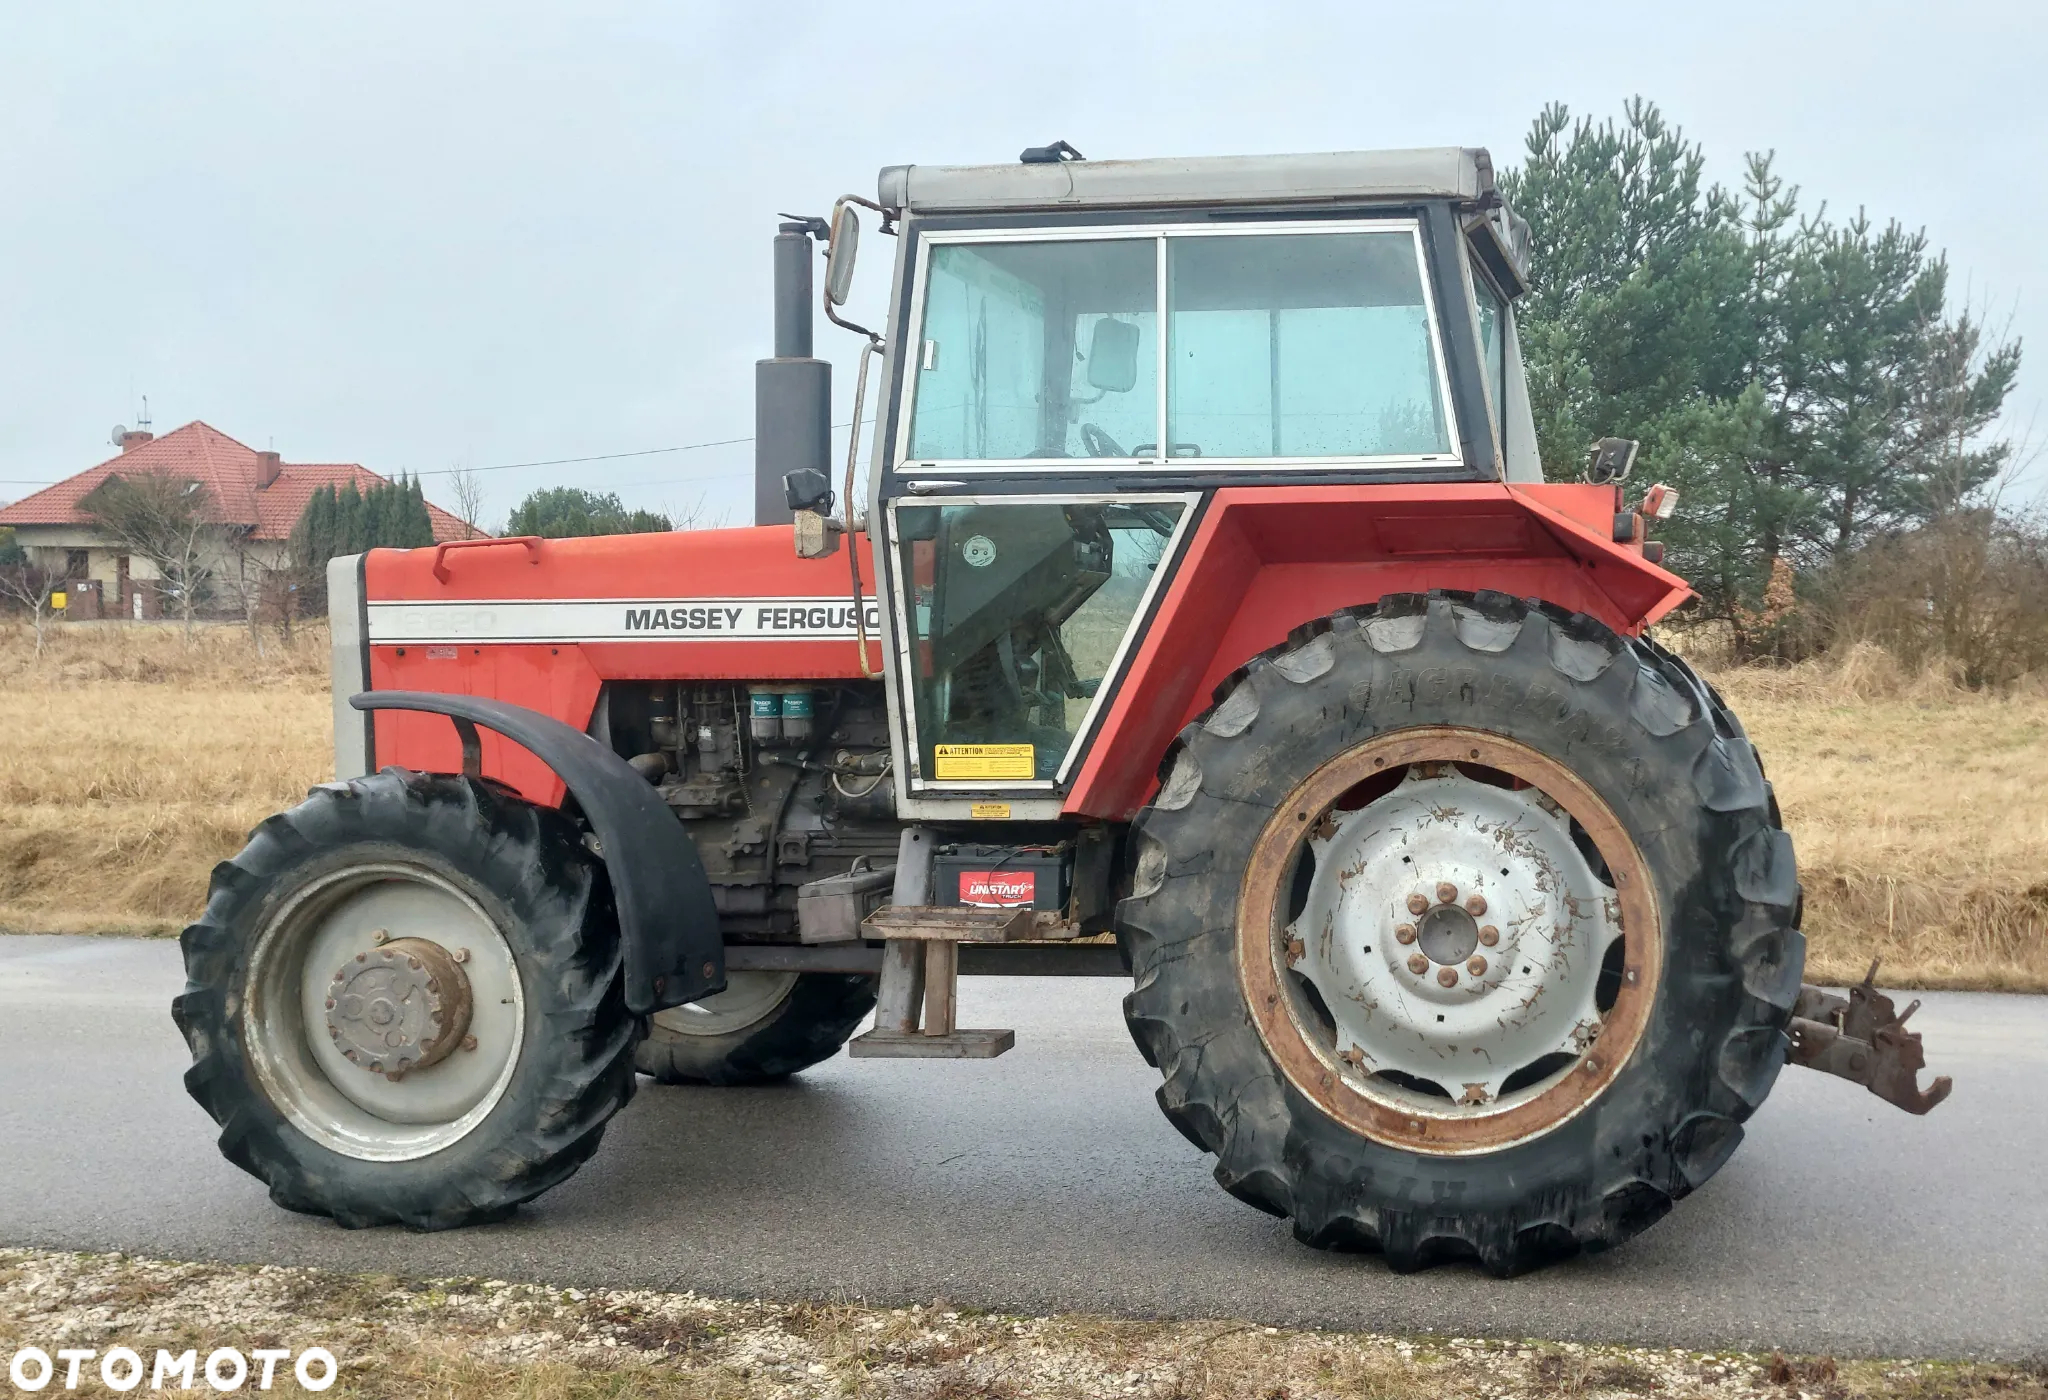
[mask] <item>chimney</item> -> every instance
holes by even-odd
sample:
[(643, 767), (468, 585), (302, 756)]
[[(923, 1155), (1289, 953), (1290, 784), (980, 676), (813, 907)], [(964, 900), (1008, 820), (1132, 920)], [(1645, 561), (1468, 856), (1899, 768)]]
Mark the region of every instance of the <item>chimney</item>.
[(119, 447), (124, 454), (148, 442), (153, 440), (153, 433), (140, 429), (123, 431), (119, 437)]
[(259, 490), (269, 487), (279, 476), (281, 468), (281, 457), (277, 451), (259, 451), (256, 455), (257, 460), (256, 485)]
[(774, 242), (774, 358), (756, 362), (756, 524), (789, 523), (793, 518), (784, 493), (783, 476), (794, 469), (813, 468), (830, 478), (831, 363), (812, 357), (812, 224), (807, 220), (780, 223)]

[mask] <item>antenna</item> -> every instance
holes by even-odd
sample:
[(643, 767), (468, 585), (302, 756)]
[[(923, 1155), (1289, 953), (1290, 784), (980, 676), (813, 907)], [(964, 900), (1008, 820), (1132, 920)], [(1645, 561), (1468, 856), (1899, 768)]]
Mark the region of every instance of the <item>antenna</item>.
[(138, 421), (138, 429), (147, 430), (152, 426), (147, 395), (141, 396), (141, 415)]

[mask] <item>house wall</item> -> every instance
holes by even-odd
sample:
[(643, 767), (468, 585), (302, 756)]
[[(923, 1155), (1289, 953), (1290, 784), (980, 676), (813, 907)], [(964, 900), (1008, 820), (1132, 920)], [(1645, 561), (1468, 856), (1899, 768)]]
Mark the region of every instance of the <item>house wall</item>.
[[(17, 542), (40, 568), (61, 572), (71, 550), (87, 550), (86, 577), (100, 582), (105, 617), (136, 617), (134, 594), (144, 594), (142, 617), (159, 616), (157, 590), (146, 586), (162, 578), (160, 572), (146, 559), (109, 544), (91, 527), (64, 525), (27, 525), (14, 527)], [(212, 581), (212, 598), (204, 613), (241, 615), (244, 590), (259, 590), (264, 575), (287, 564), (289, 550), (287, 542), (263, 540), (239, 541), (224, 530), (202, 550), (201, 565)], [(128, 560), (127, 581), (124, 588), (121, 559)], [(174, 602), (165, 611), (176, 611)]]

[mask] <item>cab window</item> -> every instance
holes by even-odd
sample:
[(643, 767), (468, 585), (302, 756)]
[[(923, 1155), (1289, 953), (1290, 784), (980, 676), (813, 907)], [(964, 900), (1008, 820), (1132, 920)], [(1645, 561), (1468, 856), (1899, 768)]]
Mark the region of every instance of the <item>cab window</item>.
[(1113, 230), (1101, 238), (1011, 239), (964, 235), (927, 246), (918, 337), (907, 348), (911, 399), (906, 465), (1079, 462), (1100, 466), (1197, 458), (1322, 463), (1334, 460), (1453, 456), (1439, 349), (1414, 226), (1385, 220), (1332, 228)]

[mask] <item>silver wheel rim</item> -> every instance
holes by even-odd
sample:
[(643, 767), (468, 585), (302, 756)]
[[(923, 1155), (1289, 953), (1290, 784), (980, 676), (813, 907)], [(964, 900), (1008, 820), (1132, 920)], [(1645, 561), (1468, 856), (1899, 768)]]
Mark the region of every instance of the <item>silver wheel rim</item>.
[(781, 1007), (796, 986), (797, 972), (755, 971), (730, 971), (726, 989), (693, 1003), (655, 1013), (651, 1021), (662, 1030), (678, 1036), (718, 1036), (742, 1031), (765, 1020)]
[(1570, 1072), (1603, 1031), (1597, 997), (1604, 957), (1622, 931), (1616, 891), (1602, 880), (1573, 839), (1570, 818), (1535, 787), (1513, 789), (1467, 777), (1451, 764), (1419, 764), (1390, 792), (1354, 811), (1333, 811), (1307, 841), (1314, 864), (1302, 910), (1285, 928), (1287, 963), (1333, 1023), (1335, 1060), (1352, 1087), (1395, 1108), (1461, 1117), (1484, 1117), (1512, 1111)]
[[(303, 1134), (341, 1155), (368, 1161), (409, 1161), (445, 1149), (473, 1131), (502, 1099), (517, 1065), (524, 1034), (524, 992), (513, 951), (497, 925), (466, 891), (424, 866), (391, 862), (349, 868), (312, 881), (272, 914), (255, 940), (248, 971), (243, 1043), (266, 1097)], [(454, 953), (462, 950), (461, 967), (472, 994), (468, 1041), (438, 1062), (394, 1078), (349, 1061), (328, 1030), (328, 1000), (338, 971), (371, 955), (388, 939), (426, 939)]]

